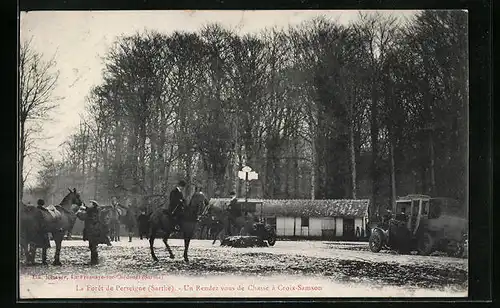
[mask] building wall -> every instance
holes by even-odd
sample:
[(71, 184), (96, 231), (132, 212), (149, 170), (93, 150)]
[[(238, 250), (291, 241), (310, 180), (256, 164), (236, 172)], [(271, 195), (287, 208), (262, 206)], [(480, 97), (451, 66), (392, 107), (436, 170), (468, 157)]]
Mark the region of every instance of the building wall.
[(309, 236), (321, 236), (322, 234), (322, 218), (312, 217), (310, 217), (309, 220)]
[(276, 222), (276, 227), (277, 235), (288, 236), (294, 236), (294, 231), (295, 221), (294, 217), (277, 217)]
[[(325, 236), (326, 238), (331, 237), (340, 237), (344, 236), (343, 231), (343, 227), (344, 217), (309, 217), (309, 226), (302, 226), (302, 221), (301, 217), (276, 217), (276, 232), (278, 236), (290, 236), (313, 237), (318, 237)], [(364, 229), (364, 219), (360, 217), (354, 219), (354, 228), (359, 227), (360, 229)]]
[(343, 236), (343, 218), (341, 217), (336, 217), (335, 219), (336, 233), (335, 233), (337, 237), (339, 237)]

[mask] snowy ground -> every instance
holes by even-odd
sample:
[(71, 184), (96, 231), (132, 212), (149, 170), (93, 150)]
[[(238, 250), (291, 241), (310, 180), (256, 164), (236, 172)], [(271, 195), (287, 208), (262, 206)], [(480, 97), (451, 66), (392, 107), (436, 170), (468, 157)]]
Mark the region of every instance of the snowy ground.
[[(176, 257), (173, 261), (169, 257), (160, 238), (155, 241), (155, 251), (160, 261), (156, 263), (151, 260), (147, 241), (134, 238), (132, 244), (123, 240), (110, 247), (103, 245), (99, 247), (100, 264), (96, 266), (87, 265), (90, 255), (86, 242), (80, 240), (64, 241), (61, 256), (62, 266), (20, 266), (20, 298), (86, 298), (181, 297), (441, 297), (467, 297), (467, 260), (440, 256), (397, 255), (391, 252), (371, 253), (367, 243), (353, 242), (292, 241), (278, 241), (274, 247), (252, 248), (240, 248), (220, 247), (219, 242), (212, 246), (209, 240), (192, 240), (189, 251), (190, 263), (186, 264), (182, 261), (183, 240), (170, 239), (169, 243)], [(53, 259), (54, 247), (48, 251), (49, 261)], [(40, 263), (40, 251), (36, 261)]]

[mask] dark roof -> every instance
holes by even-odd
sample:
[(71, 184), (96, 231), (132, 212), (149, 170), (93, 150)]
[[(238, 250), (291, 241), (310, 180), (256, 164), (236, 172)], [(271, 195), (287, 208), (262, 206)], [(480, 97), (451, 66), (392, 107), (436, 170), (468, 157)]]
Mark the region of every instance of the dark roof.
[[(298, 217), (304, 216), (305, 217), (365, 217), (367, 214), (369, 203), (369, 199), (358, 199), (354, 200), (350, 199), (328, 200), (286, 199), (281, 200), (269, 199), (249, 199), (249, 202), (262, 202), (263, 206), (262, 207), (264, 215), (289, 216)], [(231, 199), (226, 198), (222, 199), (211, 199), (209, 203), (217, 207), (226, 207), (230, 200)], [(244, 199), (238, 199), (239, 202), (244, 202)], [(257, 211), (260, 211), (260, 207), (257, 207)]]

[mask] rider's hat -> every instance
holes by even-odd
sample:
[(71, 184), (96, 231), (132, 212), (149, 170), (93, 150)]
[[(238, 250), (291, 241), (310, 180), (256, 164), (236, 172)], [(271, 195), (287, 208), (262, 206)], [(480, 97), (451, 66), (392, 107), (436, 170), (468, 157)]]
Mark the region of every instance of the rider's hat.
[(92, 200), (88, 201), (90, 202), (90, 206), (87, 206), (91, 208), (95, 207), (97, 207), (100, 205), (96, 202), (98, 201)]

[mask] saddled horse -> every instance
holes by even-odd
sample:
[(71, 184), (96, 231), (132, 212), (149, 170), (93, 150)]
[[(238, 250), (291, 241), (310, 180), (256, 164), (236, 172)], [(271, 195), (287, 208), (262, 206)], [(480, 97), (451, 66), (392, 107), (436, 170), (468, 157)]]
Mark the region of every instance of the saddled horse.
[(61, 265), (60, 258), (61, 245), (65, 234), (74, 224), (76, 220), (76, 213), (82, 204), (79, 193), (78, 194), (75, 188), (73, 190), (69, 189), (69, 193), (63, 198), (59, 205), (50, 205), (42, 209), (37, 207), (21, 205), (20, 214), (20, 241), (25, 252), (26, 258), (28, 264), (33, 264), (37, 246), (42, 248), (42, 264), (47, 264), (47, 247), (44, 243), (45, 236), (50, 232), (56, 245), (53, 265)]
[[(168, 243), (168, 239), (175, 229), (175, 223), (170, 215), (166, 214), (161, 207), (152, 212), (149, 221), (149, 239), (151, 256), (155, 262), (159, 261), (154, 252), (154, 241), (161, 231), (163, 235), (162, 238), (171, 259), (175, 257)], [(186, 263), (188, 263), (188, 252), (190, 241), (193, 237), (201, 210), (205, 208), (205, 204), (203, 199), (198, 199), (192, 198), (188, 207), (187, 205), (182, 213), (183, 219), (179, 222), (180, 228), (180, 232), (182, 233), (184, 241), (184, 252), (183, 256)]]

